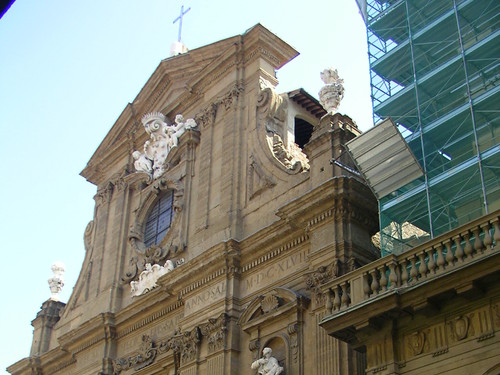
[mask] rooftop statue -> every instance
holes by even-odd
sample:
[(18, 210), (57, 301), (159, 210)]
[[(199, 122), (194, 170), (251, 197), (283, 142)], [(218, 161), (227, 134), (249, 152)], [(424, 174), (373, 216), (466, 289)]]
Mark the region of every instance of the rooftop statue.
[(50, 299), (54, 301), (59, 301), (59, 295), (61, 292), (64, 285), (64, 279), (63, 275), (65, 271), (64, 263), (60, 262), (57, 262), (52, 265), (51, 269), (54, 275), (48, 279), (49, 287), (50, 287), (51, 295)]
[(329, 68), (320, 73), (321, 78), (325, 84), (319, 92), (320, 103), (329, 114), (334, 114), (337, 110), (344, 95), (343, 79), (340, 78), (336, 69)]

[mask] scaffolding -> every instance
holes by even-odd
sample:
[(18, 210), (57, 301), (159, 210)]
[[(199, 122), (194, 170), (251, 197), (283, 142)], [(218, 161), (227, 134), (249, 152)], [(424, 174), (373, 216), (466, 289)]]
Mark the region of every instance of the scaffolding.
[[(437, 236), (469, 221), (500, 208), (500, 0), (368, 0), (366, 5), (368, 42), (374, 122), (390, 117), (396, 124), (424, 171), (425, 175), (379, 200), (382, 253), (400, 253), (424, 240)], [(407, 228), (418, 235), (404, 236)]]

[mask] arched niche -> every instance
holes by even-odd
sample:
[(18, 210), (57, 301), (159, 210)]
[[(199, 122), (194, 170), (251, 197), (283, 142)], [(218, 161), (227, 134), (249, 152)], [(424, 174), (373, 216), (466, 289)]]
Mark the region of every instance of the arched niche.
[(273, 355), (285, 369), (285, 374), (289, 375), (296, 374), (304, 375), (303, 362), (303, 315), (310, 302), (308, 298), (290, 289), (278, 287), (266, 293), (258, 296), (252, 300), (242, 313), (238, 323), (244, 332), (248, 334), (248, 346), (252, 362), (262, 356), (262, 349), (269, 346), (273, 351)]

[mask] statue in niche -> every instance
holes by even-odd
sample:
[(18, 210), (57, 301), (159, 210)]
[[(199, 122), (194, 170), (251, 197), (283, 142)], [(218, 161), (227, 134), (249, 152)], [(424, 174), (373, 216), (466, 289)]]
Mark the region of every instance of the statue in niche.
[(144, 172), (154, 179), (161, 177), (166, 170), (165, 161), (169, 153), (173, 148), (178, 146), (178, 141), (181, 135), (187, 130), (195, 128), (197, 125), (193, 119), (184, 120), (182, 115), (176, 115), (175, 125), (170, 125), (166, 123), (165, 115), (159, 112), (152, 112), (144, 116), (141, 120), (146, 131), (151, 138), (144, 143), (144, 152), (134, 151), (132, 155), (135, 159), (134, 166), (138, 172)]
[(328, 113), (333, 115), (337, 110), (344, 95), (343, 79), (340, 78), (336, 69), (329, 68), (320, 73), (321, 78), (325, 84), (321, 89), (319, 93), (319, 98), (321, 104)]
[(259, 375), (278, 375), (282, 373), (284, 369), (279, 364), (276, 358), (271, 356), (272, 352), (272, 349), (268, 347), (265, 347), (262, 352), (263, 353), (263, 357), (253, 362), (250, 369), (257, 369)]

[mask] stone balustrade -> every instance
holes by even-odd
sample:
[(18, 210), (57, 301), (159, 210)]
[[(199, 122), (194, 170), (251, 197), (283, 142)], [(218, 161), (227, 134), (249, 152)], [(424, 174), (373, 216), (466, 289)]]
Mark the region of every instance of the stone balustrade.
[(433, 239), (400, 255), (389, 255), (324, 284), (321, 288), (325, 297), (327, 314), (333, 316), (358, 305), (364, 304), (395, 291), (411, 288), (415, 288), (422, 284), (446, 274), (455, 272), (473, 263), (489, 257), (500, 251), (500, 210), (483, 217)]

